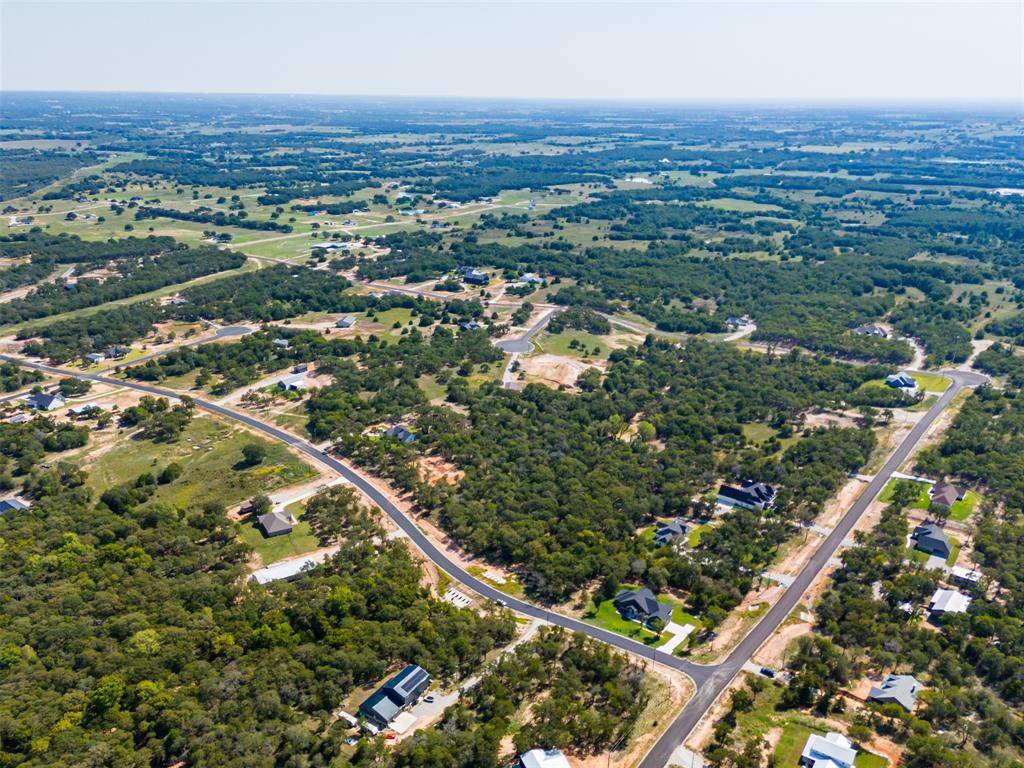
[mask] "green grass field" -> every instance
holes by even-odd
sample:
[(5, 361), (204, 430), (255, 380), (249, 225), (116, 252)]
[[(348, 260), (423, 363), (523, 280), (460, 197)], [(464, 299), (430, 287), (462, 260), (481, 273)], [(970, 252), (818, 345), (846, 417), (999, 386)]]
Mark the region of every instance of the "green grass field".
[[(983, 497), (975, 491), (968, 490), (963, 499), (954, 503), (948, 516), (950, 520), (962, 521), (967, 520)], [(916, 499), (910, 504), (910, 508), (928, 511), (931, 507), (931, 500), (929, 494), (930, 487), (927, 483), (912, 481), (901, 481), (904, 482), (913, 482), (919, 486), (919, 493)], [(891, 479), (878, 497), (879, 501), (888, 503), (892, 501), (896, 486), (901, 480)]]
[(239, 537), (259, 555), (263, 564), (268, 565), (283, 559), (304, 554), (318, 548), (319, 543), (309, 524), (300, 518), (305, 509), (301, 502), (295, 502), (285, 507), (285, 511), (293, 515), (298, 519), (298, 523), (289, 534), (269, 538), (265, 537), (251, 520), (239, 524)]
[[(798, 723), (792, 722), (785, 725), (779, 742), (774, 753), (776, 764), (781, 767), (798, 766), (801, 753), (808, 738), (813, 730)], [(885, 768), (890, 764), (885, 757), (861, 750), (858, 753), (854, 763), (855, 768)], [(814, 729), (814, 732), (824, 735), (825, 729)]]
[[(114, 485), (133, 480), (146, 471), (157, 475), (168, 463), (176, 462), (182, 466), (183, 471), (180, 477), (171, 483), (159, 486), (152, 500), (164, 501), (182, 509), (214, 501), (230, 506), (254, 495), (290, 485), (314, 476), (315, 470), (290, 453), (283, 444), (265, 441), (240, 429), (203, 417), (196, 417), (175, 443), (156, 443), (146, 440), (124, 440), (114, 449), (100, 455), (88, 466), (89, 476), (88, 484), (97, 494)], [(243, 445), (262, 441), (267, 447), (267, 456), (260, 465), (251, 468), (241, 467)]]
[[(537, 349), (541, 352), (562, 356), (584, 359), (607, 359), (611, 349), (606, 338), (576, 330), (567, 330), (557, 334), (543, 333), (536, 342)], [(587, 355), (579, 348), (573, 349), (569, 346), (573, 339), (586, 347)], [(599, 354), (593, 354), (595, 347), (600, 349)]]

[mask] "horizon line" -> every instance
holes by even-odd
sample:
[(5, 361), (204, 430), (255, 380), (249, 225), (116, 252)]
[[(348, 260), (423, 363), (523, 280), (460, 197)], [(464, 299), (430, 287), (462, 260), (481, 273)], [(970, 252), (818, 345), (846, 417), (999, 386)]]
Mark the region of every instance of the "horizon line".
[(988, 107), (1024, 112), (1024, 93), (1020, 97), (977, 99), (964, 96), (955, 96), (941, 99), (908, 97), (809, 98), (790, 96), (762, 97), (689, 97), (685, 96), (643, 97), (615, 96), (602, 97), (586, 96), (496, 96), (386, 93), (376, 94), (362, 94), (327, 92), (149, 90), (114, 89), (0, 88), (0, 95), (12, 94), (35, 95), (126, 95), (149, 96), (321, 98), (360, 100), (403, 100), (483, 102), (498, 103), (506, 102), (645, 105), (658, 106), (680, 105), (816, 107), (924, 106), (937, 107)]

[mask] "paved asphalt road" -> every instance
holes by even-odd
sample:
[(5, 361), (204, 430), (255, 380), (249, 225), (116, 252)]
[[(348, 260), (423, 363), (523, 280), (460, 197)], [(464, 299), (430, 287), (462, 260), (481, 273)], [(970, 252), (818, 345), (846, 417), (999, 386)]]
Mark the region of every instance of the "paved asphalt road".
[(684, 740), (746, 662), (788, 616), (862, 515), (887, 484), (891, 476), (907, 458), (935, 420), (964, 387), (976, 386), (988, 381), (985, 376), (968, 372), (948, 371), (943, 373), (954, 382), (915, 426), (863, 492), (840, 522), (827, 537), (779, 600), (721, 664), (717, 665), (698, 687), (697, 692), (641, 762), (638, 768), (661, 768), (666, 765), (672, 753)]
[[(787, 617), (891, 476), (906, 459), (939, 415), (963, 388), (984, 383), (987, 379), (979, 374), (957, 371), (945, 372), (953, 383), (911, 431), (836, 527), (824, 541), (779, 600), (721, 664), (700, 665), (653, 649), (642, 643), (508, 596), (469, 573), (453, 562), (424, 535), (413, 521), (362, 476), (304, 440), (250, 416), (201, 399), (194, 399), (200, 409), (241, 423), (268, 436), (286, 443), (330, 467), (355, 486), (389, 515), (427, 557), (448, 574), (486, 598), (503, 603), (518, 612), (578, 632), (681, 671), (695, 681), (696, 694), (646, 755), (638, 768), (661, 768), (666, 765), (673, 751), (687, 736), (745, 663)], [(111, 385), (125, 387), (157, 396), (179, 398), (179, 394), (170, 390), (95, 374), (84, 374), (6, 356), (0, 357), (25, 367), (59, 375), (69, 375)]]

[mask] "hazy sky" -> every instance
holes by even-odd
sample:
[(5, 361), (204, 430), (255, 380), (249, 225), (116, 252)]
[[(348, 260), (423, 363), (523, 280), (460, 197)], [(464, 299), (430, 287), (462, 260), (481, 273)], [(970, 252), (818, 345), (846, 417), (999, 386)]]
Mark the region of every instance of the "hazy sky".
[(2, 27), (0, 88), (24, 90), (86, 90), (429, 95), (443, 96), (737, 100), (917, 100), (1024, 101), (1024, 0), (990, 3), (775, 2), (657, 3), (568, 2), (381, 2), (374, 3), (238, 2), (0, 2)]

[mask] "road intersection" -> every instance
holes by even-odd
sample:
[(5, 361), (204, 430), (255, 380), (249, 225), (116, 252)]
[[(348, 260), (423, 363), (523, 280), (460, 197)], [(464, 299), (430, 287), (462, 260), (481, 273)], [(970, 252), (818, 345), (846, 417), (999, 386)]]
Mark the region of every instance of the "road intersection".
[[(396, 505), (361, 473), (302, 438), (250, 415), (201, 398), (192, 398), (199, 409), (242, 424), (251, 429), (288, 445), (329, 467), (350, 482), (386, 513), (424, 555), (451, 577), (488, 599), (498, 602), (521, 614), (581, 633), (620, 649), (679, 671), (691, 678), (696, 687), (696, 693), (642, 760), (639, 768), (661, 768), (756, 651), (788, 616), (852, 530), (860, 518), (925, 435), (937, 418), (963, 389), (986, 383), (986, 377), (966, 371), (942, 371), (952, 384), (937, 400), (895, 450), (861, 495), (822, 543), (777, 602), (740, 642), (722, 663), (710, 665), (699, 664), (658, 650), (638, 641), (508, 595), (473, 575), (455, 562), (426, 536), (413, 519)], [(180, 398), (181, 392), (113, 377), (101, 373), (87, 374), (0, 354), (1, 359), (32, 369), (59, 376), (72, 376), (157, 396)], [(540, 330), (554, 313), (549, 311), (526, 335), (531, 336)], [(225, 334), (237, 333), (241, 330), (233, 328)]]

